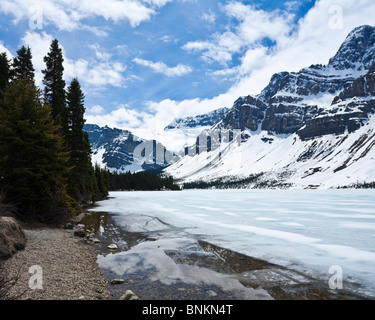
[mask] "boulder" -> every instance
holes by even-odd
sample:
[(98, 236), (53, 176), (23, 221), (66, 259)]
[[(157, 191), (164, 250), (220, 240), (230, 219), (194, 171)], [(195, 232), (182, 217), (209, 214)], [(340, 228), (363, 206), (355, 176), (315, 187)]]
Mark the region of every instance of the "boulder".
[(24, 250), (26, 243), (26, 238), (25, 234), (23, 230), (17, 221), (17, 220), (11, 217), (0, 217), (0, 259), (8, 259), (19, 250)]
[(74, 231), (74, 236), (81, 237), (85, 237), (86, 235), (86, 234), (82, 229), (78, 229)]

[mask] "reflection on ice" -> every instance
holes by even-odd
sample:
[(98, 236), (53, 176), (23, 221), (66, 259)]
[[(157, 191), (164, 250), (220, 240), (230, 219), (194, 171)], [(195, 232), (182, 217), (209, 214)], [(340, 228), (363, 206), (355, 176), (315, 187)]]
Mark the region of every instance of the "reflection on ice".
[[(251, 288), (244, 287), (237, 279), (223, 276), (222, 274), (209, 269), (183, 263), (176, 263), (173, 257), (174, 253), (185, 250), (183, 247), (194, 245), (191, 239), (183, 238), (178, 239), (162, 239), (152, 242), (144, 242), (140, 244), (128, 251), (110, 255), (98, 257), (98, 262), (101, 268), (110, 270), (115, 273), (119, 277), (130, 274), (135, 274), (138, 272), (147, 273), (150, 279), (157, 279), (164, 284), (170, 285), (177, 282), (181, 282), (189, 284), (198, 284), (213, 285), (221, 287), (226, 290), (236, 290), (241, 291), (244, 299), (273, 299), (265, 290), (261, 289), (256, 290)], [(197, 254), (212, 256), (204, 252), (193, 252)]]

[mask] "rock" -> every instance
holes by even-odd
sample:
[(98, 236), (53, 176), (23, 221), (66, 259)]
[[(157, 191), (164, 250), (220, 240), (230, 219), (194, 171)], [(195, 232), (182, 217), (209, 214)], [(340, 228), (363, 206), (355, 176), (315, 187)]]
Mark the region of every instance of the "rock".
[(158, 280), (158, 277), (156, 276), (150, 276), (149, 279), (151, 282), (154, 282)]
[(139, 300), (139, 296), (138, 298), (131, 290), (127, 290), (119, 299), (120, 300)]
[(70, 222), (68, 222), (68, 224), (67, 222), (63, 228), (65, 229), (72, 230), (74, 226), (74, 224)]
[(80, 229), (74, 231), (74, 236), (83, 237), (87, 236), (86, 235), (84, 231)]
[(206, 292), (209, 296), (213, 297), (217, 296), (217, 293), (215, 291), (211, 290), (207, 290)]
[(111, 285), (115, 285), (124, 283), (125, 280), (123, 279), (112, 279), (111, 281)]
[(94, 243), (100, 243), (100, 240), (96, 238), (93, 238), (92, 241)]
[(119, 247), (115, 244), (111, 244), (106, 247), (112, 250), (117, 250), (118, 248)]
[(11, 217), (0, 217), (0, 259), (8, 259), (19, 250), (24, 250), (26, 243), (26, 237), (23, 230), (17, 221), (17, 220)]

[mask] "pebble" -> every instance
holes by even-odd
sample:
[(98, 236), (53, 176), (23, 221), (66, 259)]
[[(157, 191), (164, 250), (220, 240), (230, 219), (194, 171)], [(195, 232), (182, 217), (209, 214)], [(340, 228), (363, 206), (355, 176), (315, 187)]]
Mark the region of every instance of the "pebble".
[(109, 244), (107, 248), (111, 249), (112, 250), (117, 250), (118, 248), (119, 247), (115, 244), (110, 244), (110, 246)]
[(212, 297), (218, 296), (217, 295), (217, 293), (215, 291), (211, 290), (207, 290), (206, 293)]
[(124, 283), (125, 280), (123, 279), (112, 279), (111, 281), (111, 285), (115, 285)]
[(158, 277), (156, 276), (150, 276), (149, 279), (151, 282), (157, 281), (158, 279)]
[(128, 290), (118, 299), (121, 300), (139, 300), (139, 298), (135, 295), (133, 291), (129, 290)]

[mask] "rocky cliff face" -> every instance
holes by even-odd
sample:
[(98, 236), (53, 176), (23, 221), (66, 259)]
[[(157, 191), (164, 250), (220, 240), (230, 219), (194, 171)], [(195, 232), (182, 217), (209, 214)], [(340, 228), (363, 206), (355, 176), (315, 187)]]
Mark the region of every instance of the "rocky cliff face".
[(305, 126), (298, 131), (299, 137), (303, 140), (330, 134), (340, 135), (346, 132), (351, 133), (356, 131), (368, 121), (370, 115), (375, 112), (375, 64), (373, 64), (367, 74), (358, 78), (343, 90), (334, 98), (330, 107), (318, 113), (316, 117), (306, 122)]
[(218, 128), (233, 129), (239, 129), (243, 130), (247, 128), (253, 131), (259, 130), (258, 128), (265, 115), (265, 110), (267, 109), (267, 105), (260, 99), (250, 96), (245, 97), (240, 97), (234, 104), (230, 112), (229, 112), (223, 117), (218, 126)]

